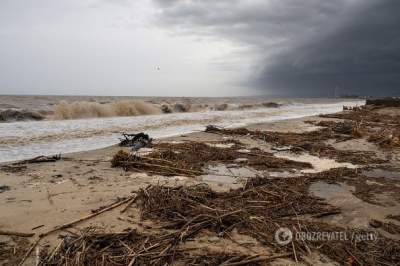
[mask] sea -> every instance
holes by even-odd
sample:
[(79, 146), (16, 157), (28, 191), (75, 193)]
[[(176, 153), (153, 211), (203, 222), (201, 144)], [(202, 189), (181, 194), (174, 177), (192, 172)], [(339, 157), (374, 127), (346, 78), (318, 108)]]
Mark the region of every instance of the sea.
[(63, 154), (97, 149), (117, 144), (122, 133), (135, 133), (144, 132), (155, 138), (162, 138), (204, 130), (207, 125), (214, 125), (227, 128), (244, 126), (250, 124), (270, 122), (338, 112), (342, 110), (344, 106), (359, 106), (365, 104), (364, 100), (356, 99), (289, 98), (272, 98), (263, 96), (255, 97), (196, 98), (186, 97), (143, 97), (79, 96), (22, 96), (6, 95), (0, 97), (0, 118), (3, 113), (3, 118), (0, 123), (0, 162), (7, 162), (31, 158), (42, 155)]

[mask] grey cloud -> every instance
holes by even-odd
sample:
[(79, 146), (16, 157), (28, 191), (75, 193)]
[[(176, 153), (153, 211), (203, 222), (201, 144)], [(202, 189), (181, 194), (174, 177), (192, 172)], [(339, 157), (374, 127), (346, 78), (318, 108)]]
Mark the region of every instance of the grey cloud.
[[(303, 35), (317, 30), (320, 24), (324, 23), (327, 17), (331, 17), (344, 11), (345, 5), (345, 0), (321, 1), (317, 0), (303, 1), (290, 0), (286, 1), (216, 1), (166, 1), (170, 3), (168, 4), (161, 0), (155, 1), (161, 3), (160, 16), (160, 21), (168, 25), (172, 25), (184, 30), (191, 29), (194, 33), (198, 30), (203, 30), (207, 31), (211, 34), (219, 34), (223, 37), (260, 46), (279, 40), (290, 40), (291, 37)], [(254, 43), (255, 39), (259, 42)]]
[(304, 96), (332, 96), (333, 88), (338, 87), (341, 94), (353, 93), (370, 95), (389, 94), (394, 95), (400, 93), (400, 15), (400, 2), (396, 0), (318, 0), (298, 1), (294, 0), (248, 1), (200, 1), (154, 0), (159, 6), (159, 20), (170, 27), (193, 34), (204, 33), (230, 40), (253, 47), (253, 51), (260, 60), (256, 62), (258, 70), (245, 84), (255, 87), (259, 90), (273, 94)]

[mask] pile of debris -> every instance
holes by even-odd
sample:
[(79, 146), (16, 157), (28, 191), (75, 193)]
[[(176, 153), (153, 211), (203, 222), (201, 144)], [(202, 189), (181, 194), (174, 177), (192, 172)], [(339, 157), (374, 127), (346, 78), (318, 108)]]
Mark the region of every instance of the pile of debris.
[(360, 137), (366, 137), (368, 141), (375, 143), (381, 147), (386, 148), (393, 148), (400, 147), (400, 115), (392, 115), (379, 113), (380, 107), (375, 107), (373, 108), (365, 108), (361, 110), (355, 110), (347, 112), (325, 115), (322, 117), (344, 119), (346, 123), (354, 123), (357, 127)]
[(384, 129), (379, 132), (371, 134), (368, 138), (368, 141), (373, 142), (380, 146), (384, 148), (396, 147), (400, 147), (400, 129), (396, 129), (395, 131), (391, 131), (386, 129)]
[[(308, 194), (307, 189), (312, 179), (307, 177), (299, 178), (265, 178), (258, 177), (248, 179), (244, 187), (240, 189), (232, 190), (228, 192), (215, 192), (208, 185), (204, 184), (177, 187), (153, 186), (140, 190), (138, 194), (137, 203), (140, 207), (143, 218), (159, 220), (169, 222), (168, 229), (177, 229), (187, 225), (195, 229), (196, 224), (222, 235), (236, 227), (251, 231), (258, 222), (254, 217), (267, 217), (269, 222), (278, 221), (280, 225), (293, 223), (292, 218), (308, 214), (316, 215), (337, 210), (327, 205), (323, 201)], [(271, 224), (264, 232), (273, 232), (278, 228)]]
[[(355, 265), (372, 265), (376, 264), (389, 265), (398, 262), (400, 258), (400, 242), (380, 236), (376, 241), (357, 241), (353, 239), (345, 241), (292, 241), (291, 245), (283, 246), (278, 245), (273, 237), (277, 229), (284, 227), (290, 228), (294, 232), (306, 231), (313, 232), (329, 232), (346, 231), (348, 235), (367, 233), (359, 230), (352, 230), (336, 227), (319, 222), (318, 218), (334, 214), (340, 213), (340, 210), (327, 205), (323, 201), (308, 194), (308, 187), (315, 179), (324, 178), (318, 175), (298, 178), (255, 178), (249, 179), (245, 187), (227, 192), (216, 193), (204, 185), (185, 187), (172, 188), (160, 186), (151, 186), (139, 192), (138, 202), (143, 218), (168, 223), (167, 228), (173, 229), (193, 235), (200, 229), (212, 231), (221, 238), (235, 228), (244, 234), (250, 235), (272, 249), (275, 254), (286, 254), (290, 251), (290, 257), (295, 260), (300, 260), (311, 252), (316, 250), (335, 261), (343, 264), (349, 257), (353, 258)], [(346, 173), (337, 171), (338, 176)]]
[[(325, 128), (309, 132), (299, 133), (291, 133), (256, 131), (250, 131), (244, 128), (232, 129), (224, 129), (213, 126), (207, 126), (206, 132), (224, 135), (236, 135), (249, 136), (260, 139), (278, 146), (292, 146), (295, 150), (312, 152), (317, 155), (323, 155), (318, 152), (322, 147), (328, 148), (323, 153), (325, 157), (335, 150), (324, 143), (328, 140), (333, 140), (337, 142), (358, 138), (365, 138), (369, 141), (375, 143), (381, 147), (386, 148), (393, 148), (400, 147), (400, 115), (391, 115), (379, 112), (381, 107), (369, 108), (354, 108), (349, 111), (333, 114), (321, 115), (321, 117), (328, 118), (342, 119), (345, 121), (321, 121), (314, 124)], [(340, 157), (341, 155), (334, 154), (330, 157)]]
[(366, 105), (368, 106), (370, 105), (382, 107), (400, 107), (400, 98), (396, 98), (392, 97), (393, 98), (385, 98), (371, 99), (367, 99), (366, 101)]
[(180, 244), (190, 237), (190, 234), (178, 231), (171, 233), (158, 234), (160, 233), (149, 234), (143, 233), (136, 230), (128, 230), (124, 232), (116, 233), (100, 233), (90, 227), (76, 234), (62, 236), (63, 239), (57, 248), (41, 257), (39, 265), (106, 265), (169, 265), (173, 263), (179, 265), (209, 265), (213, 266), (222, 265), (230, 266), (237, 265), (262, 265), (258, 263), (283, 257), (288, 257), (289, 253), (276, 256), (246, 256), (242, 254), (230, 253), (220, 253), (218, 254), (206, 252), (194, 253), (192, 249), (187, 249), (179, 247)]
[[(259, 265), (259, 263), (284, 257), (297, 261), (304, 261), (307, 256), (314, 252), (319, 253), (342, 265), (351, 260), (350, 265), (396, 265), (400, 259), (400, 241), (389, 239), (375, 232), (345, 229), (322, 223), (319, 218), (339, 213), (339, 210), (328, 205), (318, 198), (309, 195), (308, 190), (310, 184), (320, 179), (332, 180), (332, 174), (293, 178), (251, 178), (244, 187), (226, 192), (215, 192), (204, 184), (190, 186), (170, 187), (158, 185), (152, 185), (139, 191), (135, 202), (140, 209), (142, 218), (157, 223), (162, 227), (151, 233), (142, 233), (134, 230), (118, 233), (99, 233), (90, 229), (81, 233), (64, 236), (61, 244), (42, 258), (41, 265), (62, 265), (66, 264), (79, 265), (165, 265), (173, 262), (188, 265), (204, 265), (203, 261), (207, 261), (210, 265)], [(207, 231), (221, 238), (228, 237), (234, 228), (240, 233), (253, 237), (272, 251), (271, 256), (246, 256), (242, 254), (214, 254), (206, 250), (201, 251), (185, 248), (185, 242), (194, 239), (202, 232)], [(293, 232), (344, 232), (349, 236), (360, 234), (374, 233), (378, 238), (373, 241), (359, 241), (353, 238), (327, 241), (293, 240), (287, 245), (280, 245), (274, 238), (276, 230), (283, 227), (289, 228)], [(349, 170), (335, 171), (337, 178), (346, 175)]]
[(3, 265), (18, 265), (21, 259), (27, 251), (29, 248), (29, 241), (25, 238), (27, 237), (9, 236), (11, 237), (2, 237), (0, 240), (0, 264)]
[(316, 156), (329, 158), (337, 160), (340, 162), (348, 162), (361, 165), (378, 164), (385, 162), (384, 160), (377, 158), (375, 152), (345, 151), (336, 149), (331, 145), (326, 143), (328, 140), (343, 141), (359, 137), (360, 131), (358, 124), (350, 122), (341, 122), (326, 121), (315, 124), (324, 128), (318, 130), (302, 133), (284, 132), (262, 131), (251, 131), (244, 128), (230, 129), (223, 129), (213, 126), (209, 126), (206, 128), (206, 132), (230, 136), (235, 135), (247, 136), (265, 141), (265, 142), (274, 144), (277, 147), (289, 147), (289, 150), (293, 152), (306, 152)]
[(362, 137), (362, 133), (360, 130), (360, 124), (356, 122), (350, 121), (336, 122), (338, 121), (331, 121), (327, 120), (329, 121), (320, 121), (317, 123), (312, 122), (314, 121), (310, 121), (308, 122), (318, 126), (326, 128), (327, 128), (333, 132), (334, 133), (339, 135), (335, 137), (340, 137), (341, 139), (345, 139), (358, 138)]
[[(274, 157), (273, 154), (256, 149), (247, 152), (243, 152), (237, 149), (238, 147), (234, 146), (227, 148), (223, 148), (205, 144), (207, 143), (189, 141), (182, 143), (163, 143), (153, 144), (154, 151), (145, 156), (138, 156), (124, 151), (120, 151), (112, 158), (112, 167), (122, 167), (126, 170), (136, 171), (167, 176), (185, 175), (188, 176), (196, 176), (205, 174), (204, 169), (205, 167), (213, 164), (228, 163), (240, 166), (249, 166), (257, 170), (276, 169), (283, 171), (289, 169), (303, 169), (313, 167), (308, 163), (298, 162), (286, 159)], [(238, 158), (244, 159), (237, 162)]]
[(63, 237), (63, 241), (52, 251), (46, 256), (42, 257), (40, 265), (149, 265), (153, 262), (153, 265), (163, 265), (182, 256), (182, 251), (176, 249), (172, 250), (166, 249), (169, 245), (173, 246), (174, 239), (172, 235), (161, 235), (140, 233), (135, 230), (129, 230), (125, 232), (115, 233), (102, 233), (98, 232), (92, 228), (88, 228), (78, 234), (68, 235)]

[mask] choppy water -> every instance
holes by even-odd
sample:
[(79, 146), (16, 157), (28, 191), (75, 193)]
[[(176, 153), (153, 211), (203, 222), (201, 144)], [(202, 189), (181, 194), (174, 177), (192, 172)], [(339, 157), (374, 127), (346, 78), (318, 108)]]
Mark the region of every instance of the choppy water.
[(277, 108), (267, 108), (248, 110), (224, 111), (209, 111), (190, 113), (178, 113), (129, 117), (96, 118), (73, 120), (57, 120), (5, 123), (0, 123), (0, 162), (24, 159), (40, 155), (46, 155), (90, 150), (109, 146), (117, 143), (121, 132), (135, 133), (143, 131), (156, 138), (164, 137), (188, 133), (199, 130), (204, 130), (205, 126), (211, 124), (228, 127), (235, 127), (249, 124), (281, 120), (321, 114), (333, 113), (342, 110), (342, 105), (362, 105), (364, 101), (351, 102), (347, 101), (327, 104), (292, 104)]

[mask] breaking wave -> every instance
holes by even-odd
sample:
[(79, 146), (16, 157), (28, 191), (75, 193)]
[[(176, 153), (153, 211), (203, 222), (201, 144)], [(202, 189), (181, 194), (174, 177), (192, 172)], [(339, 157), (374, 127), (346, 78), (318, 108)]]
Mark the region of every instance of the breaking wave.
[(138, 100), (126, 100), (122, 101), (119, 101), (107, 103), (89, 102), (85, 101), (73, 102), (69, 103), (65, 101), (62, 101), (54, 107), (54, 118), (59, 119), (67, 119), (90, 118), (103, 117), (126, 116), (135, 116), (142, 115), (157, 114), (161, 113), (160, 109), (156, 106), (150, 103)]
[(264, 103), (242, 104), (215, 103), (210, 105), (174, 102), (176, 103), (168, 103), (162, 102), (158, 103), (151, 103), (140, 100), (124, 100), (105, 103), (82, 101), (70, 102), (62, 101), (55, 106), (52, 118), (57, 119), (69, 119), (92, 118), (110, 117), (133, 116), (167, 113), (177, 113), (196, 112), (210, 110), (218, 111), (239, 110), (243, 110), (261, 108), (276, 108), (281, 106), (280, 104), (271, 102)]
[(26, 110), (20, 110), (12, 108), (13, 109), (10, 109), (0, 110), (0, 122), (25, 121), (23, 120), (42, 120), (46, 117), (44, 115), (38, 112)]

